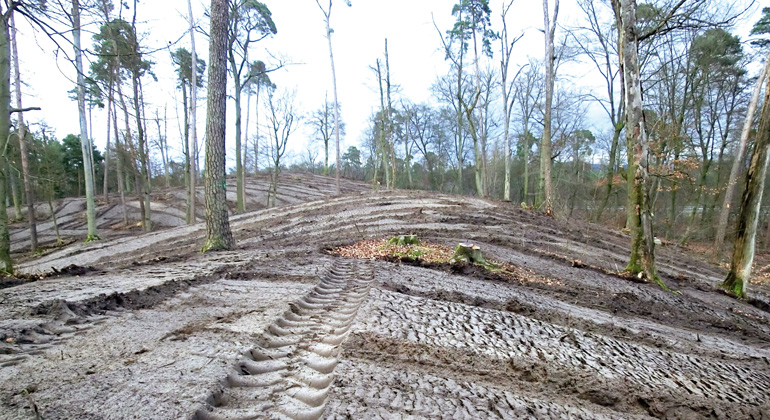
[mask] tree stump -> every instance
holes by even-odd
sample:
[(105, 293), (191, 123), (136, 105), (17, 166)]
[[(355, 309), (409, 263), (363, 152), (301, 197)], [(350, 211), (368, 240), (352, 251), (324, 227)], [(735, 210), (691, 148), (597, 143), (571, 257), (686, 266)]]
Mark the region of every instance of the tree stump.
[(402, 235), (396, 236), (391, 238), (388, 243), (399, 246), (420, 245), (420, 242), (417, 235)]
[(471, 243), (459, 243), (456, 248), (450, 263), (456, 263), (460, 262), (480, 264), (486, 266), (489, 264), (485, 259), (482, 254), (480, 247)]

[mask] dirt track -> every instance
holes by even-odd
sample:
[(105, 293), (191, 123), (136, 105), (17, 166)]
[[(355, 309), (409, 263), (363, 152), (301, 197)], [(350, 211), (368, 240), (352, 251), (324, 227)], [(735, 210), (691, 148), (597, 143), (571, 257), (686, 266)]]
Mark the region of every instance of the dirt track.
[[(753, 304), (737, 301), (714, 289), (724, 270), (668, 247), (659, 248), (658, 262), (665, 281), (682, 295), (603, 273), (624, 266), (628, 239), (621, 234), (590, 225), (565, 225), (510, 205), (465, 197), (401, 191), (385, 193), (357, 192), (340, 198), (295, 204), (231, 218), (239, 249), (225, 253), (198, 255), (204, 226), (174, 228), (139, 236), (71, 246), (20, 266), (26, 272), (45, 272), (74, 264), (91, 269), (0, 290), (0, 418), (33, 419), (36, 408), (44, 419), (213, 418), (580, 418), (770, 419), (770, 314), (766, 311), (769, 292), (765, 287), (752, 286)], [(488, 256), (514, 264), (556, 282), (507, 281), (476, 268), (456, 270), (444, 266), (341, 259), (325, 252), (332, 247), (365, 239), (408, 233), (449, 246), (468, 240), (478, 243)]]

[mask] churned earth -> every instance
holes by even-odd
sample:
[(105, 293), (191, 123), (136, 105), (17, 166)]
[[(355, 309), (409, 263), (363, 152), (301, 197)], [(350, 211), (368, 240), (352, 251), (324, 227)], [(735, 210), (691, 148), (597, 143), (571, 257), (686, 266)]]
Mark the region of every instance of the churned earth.
[[(657, 247), (659, 270), (674, 294), (651, 284), (617, 274), (625, 265), (629, 240), (623, 234), (591, 224), (561, 222), (509, 204), (468, 197), (413, 191), (373, 192), (364, 184), (345, 182), (345, 195), (333, 198), (334, 180), (308, 175), (285, 176), (282, 205), (230, 217), (237, 248), (227, 252), (200, 254), (205, 225), (171, 227), (144, 234), (114, 233), (102, 241), (59, 248), (19, 264), (19, 271), (31, 275), (0, 292), (0, 419), (150, 419), (367, 418), (640, 419), (770, 419), (770, 291), (766, 284), (749, 285), (750, 300), (740, 301), (721, 293), (716, 286), (725, 270), (672, 246)], [(335, 247), (412, 232), (424, 241), (452, 248), (460, 241), (478, 244), (486, 256), (513, 266), (521, 276), (506, 276), (478, 267), (404, 259), (358, 259), (332, 255)]]

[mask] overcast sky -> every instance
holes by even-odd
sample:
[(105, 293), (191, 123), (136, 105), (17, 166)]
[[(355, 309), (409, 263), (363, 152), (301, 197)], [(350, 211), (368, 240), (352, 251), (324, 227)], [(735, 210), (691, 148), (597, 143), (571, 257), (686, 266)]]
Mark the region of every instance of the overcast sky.
[[(448, 70), (433, 21), (444, 31), (452, 27), (451, 10), (454, 0), (352, 0), (352, 7), (345, 6), (343, 1), (335, 0), (332, 14), (333, 44), (343, 122), (347, 124), (347, 134), (343, 139), (343, 151), (350, 145), (359, 145), (369, 117), (380, 104), (375, 79), (370, 68), (384, 53), (384, 39), (388, 38), (392, 82), (400, 86), (399, 98), (406, 98), (414, 102), (431, 101), (430, 87), (437, 77)], [(282, 57), (293, 64), (270, 75), (279, 88), (297, 91), (297, 104), (306, 112), (320, 108), (327, 93), (332, 98), (331, 70), (321, 11), (314, 0), (262, 0), (272, 12), (278, 32), (272, 39), (262, 41), (251, 54), (251, 58), (270, 62), (270, 54)], [(179, 119), (181, 95), (175, 88), (176, 79), (168, 48), (190, 47), (187, 29), (187, 2), (183, 0), (139, 2), (138, 11), (138, 28), (146, 51), (157, 51), (147, 58), (155, 62), (153, 70), (158, 79), (157, 83), (148, 77), (144, 79), (148, 117), (153, 117), (157, 108), (162, 118), (165, 106), (168, 117), (168, 141), (177, 151), (181, 150)], [(56, 58), (53, 44), (19, 18), (19, 47), (22, 66), (24, 106), (41, 106), (44, 110), (26, 115), (32, 123), (44, 121), (55, 130), (59, 139), (70, 133), (80, 133), (76, 103), (69, 100), (67, 92), (74, 87), (74, 68), (62, 57)], [(527, 62), (529, 56), (540, 58), (543, 54), (543, 16), (542, 1), (516, 0), (507, 21), (511, 34), (525, 33), (513, 52), (518, 64)], [(599, 83), (590, 66), (569, 65), (570, 83), (590, 87)], [(566, 28), (578, 25), (580, 13), (574, 1), (561, 1), (559, 24)], [(93, 116), (93, 137), (98, 148), (103, 149), (106, 142), (106, 122), (102, 111), (95, 110)], [(228, 104), (228, 166), (232, 165), (234, 141), (233, 104), (231, 100)], [(292, 153), (302, 155), (310, 132), (302, 129), (290, 140)], [(193, 9), (200, 26), (207, 30), (208, 21), (202, 16), (209, 3), (193, 0)], [(499, 30), (502, 1), (491, 0), (493, 29)], [(199, 57), (208, 61), (208, 42), (201, 34), (195, 34)], [(91, 49), (93, 32), (99, 29), (97, 24), (84, 27), (83, 46)], [(205, 127), (205, 102), (202, 98), (198, 105), (200, 141)], [(754, 23), (760, 14), (757, 7), (745, 21)], [(155, 124), (148, 124), (150, 139), (158, 137)], [(253, 115), (249, 134), (254, 135)], [(499, 66), (496, 56), (493, 66)], [(205, 98), (205, 88), (199, 95)]]

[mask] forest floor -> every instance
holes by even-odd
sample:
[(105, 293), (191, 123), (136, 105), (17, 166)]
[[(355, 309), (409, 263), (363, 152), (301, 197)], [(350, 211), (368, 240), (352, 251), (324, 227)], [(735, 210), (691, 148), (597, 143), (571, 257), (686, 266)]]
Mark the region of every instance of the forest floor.
[[(619, 232), (583, 222), (564, 223), (512, 205), (475, 198), (415, 191), (373, 192), (364, 184), (345, 182), (342, 197), (332, 197), (333, 179), (288, 173), (279, 191), (281, 206), (230, 217), (237, 248), (227, 252), (200, 254), (205, 224), (165, 228), (149, 233), (110, 231), (105, 217), (103, 242), (76, 242), (19, 263), (18, 270), (29, 275), (21, 283), (0, 290), (0, 419), (227, 419), (276, 418), (617, 419), (770, 419), (770, 285), (749, 284), (750, 300), (738, 301), (716, 288), (726, 271), (696, 254), (671, 246), (656, 247), (661, 277), (677, 294), (620, 274), (627, 259), (629, 238)], [(486, 257), (505, 265), (508, 275), (476, 266), (379, 255), (375, 241), (410, 232), (438, 249), (451, 249), (460, 241), (479, 245)], [(342, 253), (338, 247), (373, 245), (371, 254)], [(250, 180), (251, 189), (259, 190), (264, 180)], [(14, 241), (23, 242), (20, 226)]]

